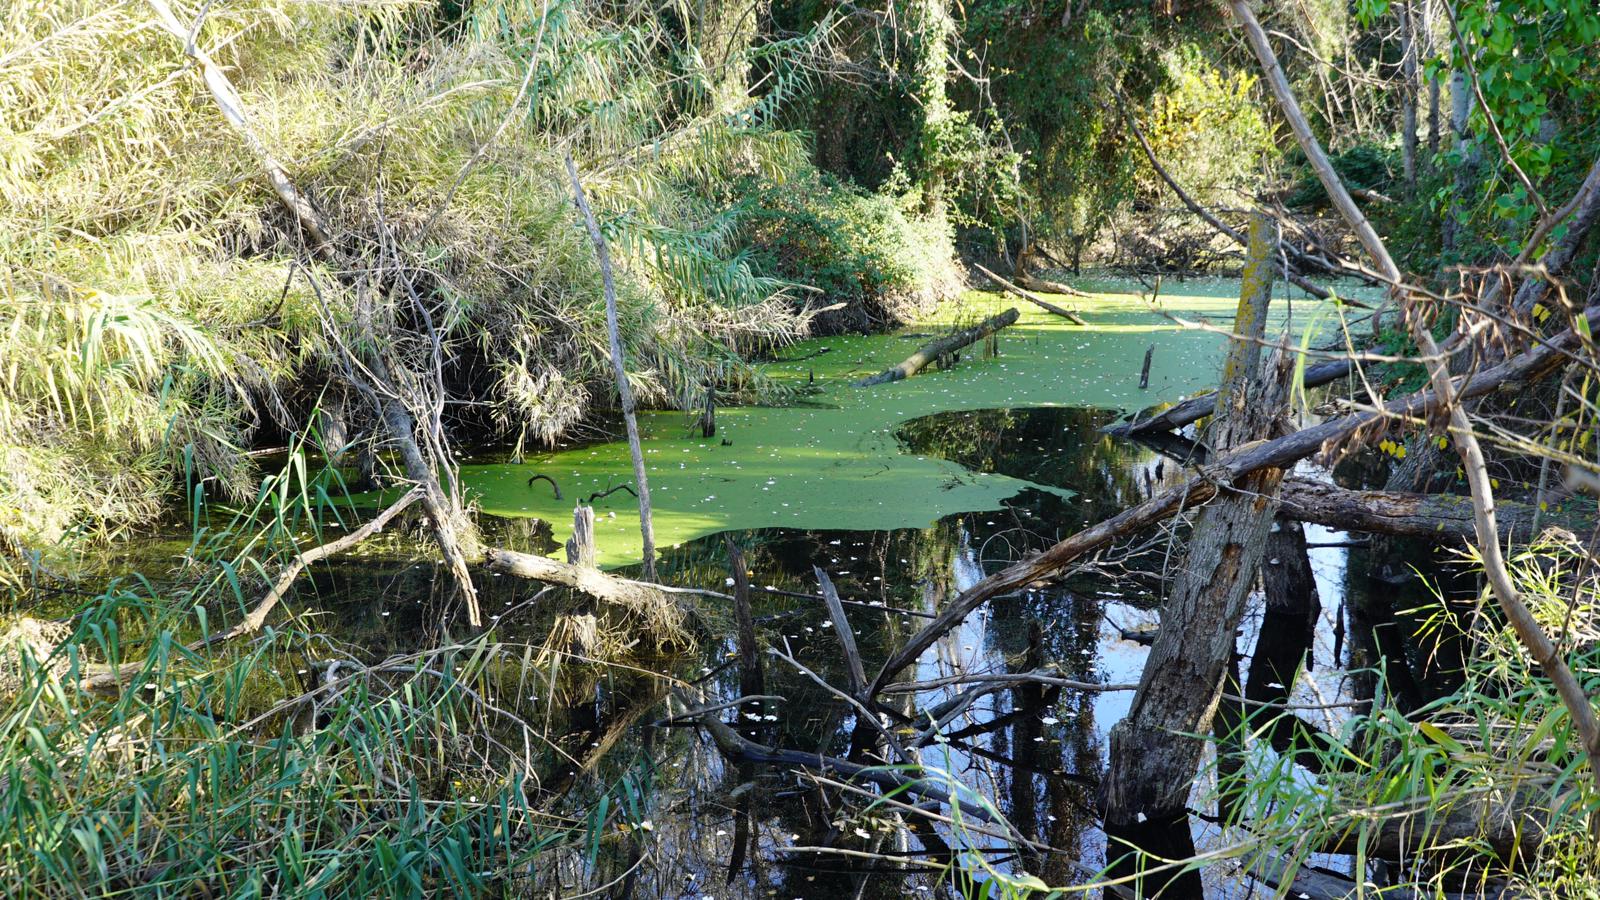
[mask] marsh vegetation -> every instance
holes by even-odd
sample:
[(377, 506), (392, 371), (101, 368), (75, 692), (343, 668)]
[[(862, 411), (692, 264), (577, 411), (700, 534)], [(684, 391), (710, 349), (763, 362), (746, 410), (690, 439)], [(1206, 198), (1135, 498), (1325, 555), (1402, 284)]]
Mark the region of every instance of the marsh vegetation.
[(1589, 323), (1600, 310), (1599, 12), (1579, 0), (902, 2), (649, 5), (568, 0), (60, 0), (0, 3), (0, 887), (8, 896), (1005, 897), (1578, 897), (1600, 893), (1600, 619), (1595, 600), (1600, 364)]

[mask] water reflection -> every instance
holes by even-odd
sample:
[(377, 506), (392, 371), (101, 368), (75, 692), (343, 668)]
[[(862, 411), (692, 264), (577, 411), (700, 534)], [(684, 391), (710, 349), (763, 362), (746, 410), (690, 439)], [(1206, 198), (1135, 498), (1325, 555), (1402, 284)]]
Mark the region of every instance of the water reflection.
[[(1106, 835), (1095, 813), (1107, 731), (1126, 712), (1129, 696), (1021, 684), (983, 693), (922, 750), (922, 760), (996, 806), (1025, 841), (985, 834), (981, 823), (930, 822), (888, 805), (871, 809), (849, 790), (789, 768), (728, 762), (699, 730), (650, 724), (682, 713), (682, 685), (703, 686), (712, 702), (734, 700), (742, 693), (731, 611), (708, 605), (703, 651), (697, 656), (633, 662), (671, 673), (672, 679), (578, 662), (548, 663), (502, 694), (518, 715), (542, 717), (555, 739), (541, 751), (537, 796), (555, 812), (593, 810), (603, 796), (610, 812), (592, 845), (561, 850), (528, 878), (536, 889), (564, 896), (605, 885), (608, 896), (892, 897), (957, 895), (959, 887), (932, 867), (954, 861), (971, 871), (974, 850), (999, 872), (1035, 874), (1051, 885), (1071, 885), (1113, 862), (1130, 875), (1151, 864), (1127, 855), (1127, 842), (1167, 859), (1217, 844), (1219, 827), (1202, 819), (1141, 823), (1137, 833)], [(811, 567), (822, 567), (838, 589), (869, 675), (953, 594), (995, 570), (1143, 499), (1180, 477), (1180, 466), (1153, 450), (1112, 441), (1097, 432), (1114, 417), (1098, 410), (1052, 408), (945, 413), (908, 422), (897, 435), (908, 450), (1033, 482), (1001, 510), (948, 517), (927, 528), (880, 531), (764, 529), (697, 540), (666, 550), (658, 566), (667, 582), (724, 590), (730, 562), (725, 537), (743, 548), (761, 644), (778, 648), (830, 685), (847, 684), (846, 665), (821, 604)], [(1440, 655), (1412, 640), (1416, 620), (1395, 588), (1367, 589), (1362, 556), (1343, 535), (1308, 527), (1298, 542), (1274, 543), (1273, 558), (1296, 567), (1298, 603), (1260, 609), (1244, 625), (1234, 690), (1245, 702), (1228, 704), (1223, 722), (1255, 721), (1263, 704), (1371, 698), (1375, 680), (1349, 670), (1383, 663), (1406, 704), (1420, 703), (1439, 689)], [(956, 674), (1022, 672), (1052, 662), (1066, 678), (1103, 682), (1136, 682), (1146, 653), (1122, 631), (1155, 623), (1171, 553), (1161, 541), (1114, 572), (1031, 588), (993, 601), (936, 644), (903, 679), (927, 682)], [(726, 715), (748, 738), (770, 746), (878, 765), (875, 732), (854, 709), (794, 666), (766, 657), (762, 691), (783, 698)], [(429, 596), (430, 566), (385, 570), (368, 559), (332, 565), (310, 583), (352, 641), (391, 653), (420, 643), (437, 614), (407, 598)], [(909, 740), (928, 725), (919, 712), (956, 699), (963, 687), (899, 694), (892, 728)], [(1165, 896), (1227, 895), (1234, 889), (1196, 871), (1166, 870), (1143, 881), (1147, 896), (1164, 883)], [(1343, 711), (1274, 724), (1265, 743), (1280, 751), (1319, 728), (1336, 728)], [(504, 609), (528, 599), (535, 586), (493, 578), (484, 591), (485, 609)], [(549, 552), (548, 533), (515, 519), (491, 540)], [(549, 620), (507, 624), (507, 637), (542, 641)], [(1210, 802), (1212, 786), (1200, 784), (1194, 799)]]

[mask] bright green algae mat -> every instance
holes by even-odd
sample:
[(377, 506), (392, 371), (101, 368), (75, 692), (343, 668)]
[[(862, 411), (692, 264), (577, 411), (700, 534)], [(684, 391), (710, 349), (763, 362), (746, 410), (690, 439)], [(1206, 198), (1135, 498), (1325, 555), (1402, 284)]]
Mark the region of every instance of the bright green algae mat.
[[(894, 433), (907, 420), (942, 412), (1001, 407), (1066, 406), (1135, 410), (1182, 397), (1215, 384), (1225, 339), (1215, 332), (1179, 326), (1153, 310), (1146, 300), (1112, 283), (1096, 283), (1092, 298), (1069, 298), (1090, 324), (1080, 328), (1015, 297), (975, 292), (898, 334), (817, 338), (786, 348), (782, 355), (791, 360), (828, 348), (813, 359), (769, 364), (770, 374), (803, 385), (813, 373), (820, 392), (791, 407), (739, 407), (718, 409), (716, 438), (702, 439), (683, 412), (653, 412), (640, 415), (658, 546), (668, 547), (716, 532), (771, 527), (868, 530), (924, 527), (949, 514), (996, 509), (1024, 488), (1039, 487), (1011, 477), (971, 472), (953, 462), (905, 454)], [(521, 464), (462, 465), (465, 489), (488, 515), (538, 518), (551, 522), (558, 543), (569, 535), (574, 501), (615, 485), (632, 484), (632, 466), (626, 442), (618, 441), (530, 456)], [(899, 363), (933, 335), (1016, 305), (1020, 321), (998, 334), (998, 356), (984, 359), (980, 344), (969, 347), (951, 370), (925, 372), (901, 382), (856, 389), (849, 382)], [(1238, 280), (1211, 279), (1166, 286), (1158, 303), (1168, 315), (1227, 329), (1237, 303)], [(636, 500), (621, 490), (595, 502), (600, 562), (608, 568), (640, 561), (641, 547)], [(1328, 306), (1306, 297), (1293, 300), (1293, 321), (1302, 326)], [(1145, 349), (1156, 344), (1148, 390), (1137, 389)], [(548, 483), (527, 481), (535, 473), (557, 480), (566, 499), (556, 500)], [(1272, 331), (1282, 328), (1285, 304), (1276, 301)]]

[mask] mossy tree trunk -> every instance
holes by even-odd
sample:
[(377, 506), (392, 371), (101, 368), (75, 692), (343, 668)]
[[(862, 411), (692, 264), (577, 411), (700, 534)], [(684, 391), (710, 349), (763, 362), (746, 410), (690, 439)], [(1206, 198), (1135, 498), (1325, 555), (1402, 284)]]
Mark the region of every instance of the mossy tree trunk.
[[(1184, 564), (1180, 569), (1128, 717), (1111, 730), (1109, 768), (1105, 782), (1105, 815), (1107, 828), (1126, 832), (1144, 823), (1182, 818), (1204, 747), (1202, 736), (1211, 729), (1221, 686), (1235, 653), (1235, 634), (1262, 559), (1283, 470), (1270, 468), (1256, 471), (1223, 488), (1197, 517)], [(1222, 398), (1207, 437), (1219, 452), (1271, 437), (1286, 402), (1287, 359), (1281, 355), (1264, 372), (1260, 352), (1277, 254), (1274, 225), (1260, 213), (1252, 219), (1246, 268), (1235, 324), (1236, 337), (1224, 364)]]
[(917, 125), (915, 178), (922, 195), (923, 213), (938, 221), (947, 221), (946, 175), (943, 160), (945, 138), (953, 111), (945, 86), (949, 69), (949, 50), (955, 27), (949, 11), (948, 0), (908, 0), (905, 9), (910, 58), (908, 67), (911, 99), (919, 111)]

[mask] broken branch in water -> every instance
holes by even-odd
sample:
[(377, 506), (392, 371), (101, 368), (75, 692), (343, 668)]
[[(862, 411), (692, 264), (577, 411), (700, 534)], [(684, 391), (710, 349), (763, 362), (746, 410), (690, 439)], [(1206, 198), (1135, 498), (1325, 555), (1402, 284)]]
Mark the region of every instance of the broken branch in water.
[(1014, 307), (970, 327), (953, 333), (930, 342), (895, 367), (852, 383), (856, 387), (865, 387), (902, 380), (915, 374), (932, 362), (946, 355), (983, 339), (1003, 328), (1015, 323), (1019, 316), (1018, 310)]
[(603, 491), (597, 491), (590, 494), (584, 502), (587, 504), (592, 504), (598, 499), (602, 499), (619, 490), (625, 490), (636, 498), (639, 496), (632, 487), (626, 484), (620, 484)]
[(726, 758), (748, 762), (790, 766), (818, 772), (833, 772), (853, 781), (869, 782), (891, 791), (909, 793), (960, 809), (963, 815), (972, 816), (986, 822), (995, 822), (995, 817), (983, 806), (953, 796), (950, 791), (926, 778), (901, 774), (906, 770), (921, 771), (918, 767), (871, 767), (816, 753), (774, 748), (744, 738), (713, 714), (699, 717), (699, 723)]
[(549, 483), (552, 487), (555, 499), (559, 500), (563, 499), (562, 493), (557, 483), (552, 477), (542, 474), (536, 474), (529, 477), (527, 481), (527, 486), (532, 487), (535, 481), (543, 480)]
[[(1215, 408), (1217, 392), (1211, 391), (1183, 401), (1153, 416), (1131, 422), (1123, 422), (1101, 428), (1101, 432), (1119, 437), (1131, 437), (1156, 432), (1173, 431), (1211, 415)], [(1352, 371), (1352, 363), (1347, 358), (1322, 362), (1304, 368), (1303, 385), (1308, 389), (1325, 385), (1344, 377)]]
[[(424, 488), (417, 486), (358, 529), (344, 536), (298, 554), (278, 575), (268, 592), (238, 624), (189, 644), (185, 650), (192, 653), (259, 630), (271, 612), (286, 594), (299, 575), (311, 564), (355, 546), (380, 531), (398, 514), (415, 502), (423, 498)], [(145, 667), (145, 663), (128, 663), (83, 679), (79, 684), (86, 690), (104, 690), (109, 689), (134, 676)]]
[[(1083, 326), (1087, 324), (1079, 315), (1072, 311), (1046, 301), (1037, 295), (1016, 285), (992, 272), (983, 266), (975, 264), (975, 268), (1006, 290), (1052, 313), (1067, 319), (1077, 325)], [(1075, 292), (1076, 296), (1083, 296), (1082, 292)]]

